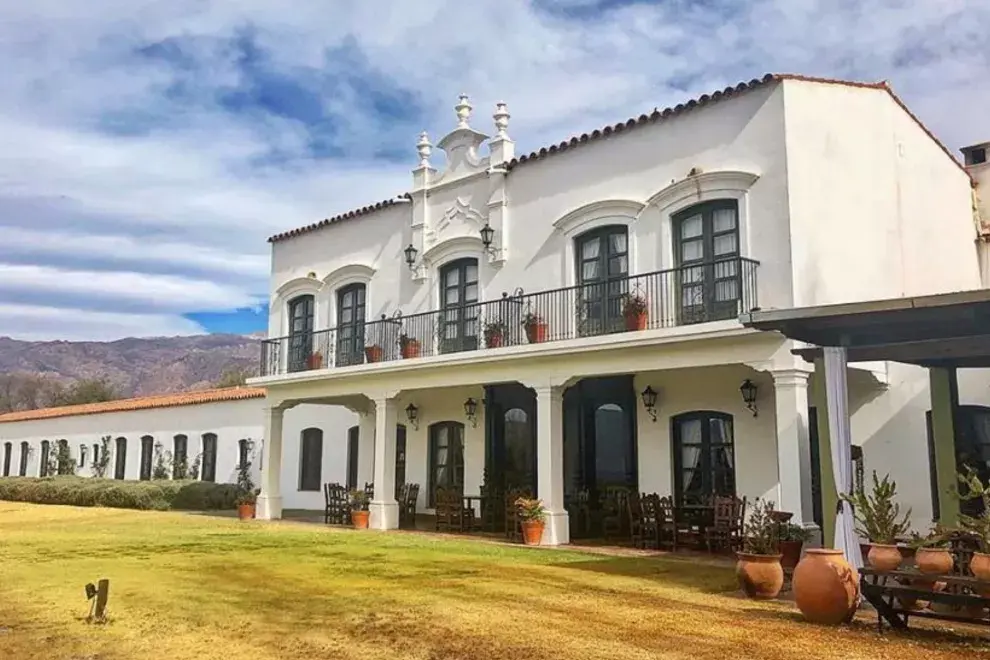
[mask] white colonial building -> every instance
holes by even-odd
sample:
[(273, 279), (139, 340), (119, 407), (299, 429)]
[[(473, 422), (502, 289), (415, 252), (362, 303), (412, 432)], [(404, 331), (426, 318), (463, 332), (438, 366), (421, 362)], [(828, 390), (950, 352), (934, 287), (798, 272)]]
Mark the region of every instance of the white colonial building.
[[(515, 153), (507, 105), (498, 103), (491, 118), (476, 116), (466, 95), (457, 103), (455, 128), (434, 143), (424, 132), (416, 145), (419, 159), (407, 194), (272, 237), (271, 319), (260, 376), (251, 383), (267, 388), (268, 408), (261, 515), (276, 519), (294, 494), (284, 466), (298, 453), (299, 432), (288, 423), (297, 407), (315, 405), (360, 413), (360, 446), (374, 449), (372, 526), (385, 529), (397, 526), (394, 483), (421, 483), (419, 509), (429, 511), (436, 486), (455, 486), (476, 494), (483, 485), (532, 487), (549, 511), (544, 543), (569, 542), (568, 506), (575, 498), (615, 486), (672, 496), (683, 505), (716, 493), (771, 499), (808, 526), (821, 516), (816, 476), (814, 367), (792, 354), (793, 341), (742, 327), (737, 316), (755, 308), (788, 308), (974, 289), (982, 286), (971, 176), (884, 83), (866, 84), (771, 75), (667, 109), (653, 111), (521, 156)], [(849, 368), (854, 441), (863, 448), (865, 468), (893, 474), (921, 527), (931, 512), (926, 444), (927, 375), (923, 369), (873, 362)], [(960, 396), (970, 404), (990, 404), (987, 382), (962, 382)]]
[[(109, 437), (109, 459), (103, 476), (110, 479), (151, 480), (158, 452), (166, 459), (169, 469), (177, 461), (189, 467), (198, 461), (200, 480), (236, 483), (240, 462), (249, 460), (255, 482), (259, 482), (264, 441), (265, 391), (259, 388), (241, 387), (162, 395), (97, 403), (0, 414), (0, 467), (2, 476), (45, 476), (51, 472), (51, 457), (57, 452), (59, 443), (66, 444), (78, 476), (93, 476), (103, 448), (102, 438)], [(287, 444), (282, 466), (286, 508), (311, 510), (323, 508), (322, 482), (335, 482), (359, 485), (371, 480), (371, 451), (366, 451), (363, 459), (358, 454), (356, 416), (343, 408), (302, 405), (285, 415), (284, 431), (298, 440)]]

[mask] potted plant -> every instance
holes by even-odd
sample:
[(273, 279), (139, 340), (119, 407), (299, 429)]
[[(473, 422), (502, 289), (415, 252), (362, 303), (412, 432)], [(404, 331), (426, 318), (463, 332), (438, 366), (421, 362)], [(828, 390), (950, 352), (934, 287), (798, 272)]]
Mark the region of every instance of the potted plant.
[(238, 494), (236, 500), (239, 520), (250, 520), (255, 517), (257, 497), (261, 491), (255, 488), (250, 472), (251, 464), (251, 460), (245, 460), (238, 466), (237, 487)]
[(855, 518), (859, 524), (856, 531), (870, 540), (871, 546), (867, 558), (870, 565), (879, 572), (895, 571), (901, 564), (902, 556), (896, 545), (896, 539), (906, 534), (910, 526), (909, 520), (911, 513), (910, 508), (902, 517), (899, 506), (894, 500), (896, 493), (896, 483), (886, 475), (879, 481), (875, 470), (872, 475), (873, 485), (871, 493), (859, 492), (851, 494), (842, 493), (841, 498), (853, 505)]
[(368, 363), (381, 362), (383, 355), (383, 351), (382, 346), (376, 345), (365, 346), (365, 356)]
[(970, 570), (977, 579), (990, 581), (990, 486), (983, 484), (979, 477), (972, 468), (967, 467), (965, 474), (958, 475), (958, 479), (965, 488), (960, 490), (960, 498), (966, 500), (981, 498), (983, 505), (983, 513), (977, 517), (965, 515), (960, 515), (960, 527), (967, 532), (978, 543), (979, 551), (973, 553), (969, 566)]
[(515, 503), (518, 511), (524, 542), (527, 545), (539, 545), (541, 541), (545, 525), (545, 519), (546, 515), (544, 507), (541, 500), (528, 498), (518, 498)]
[(745, 536), (742, 551), (737, 553), (736, 573), (740, 586), (748, 597), (758, 599), (772, 599), (777, 597), (783, 585), (784, 575), (778, 545), (778, 524), (774, 517), (774, 502), (756, 500), (751, 514), (744, 527)]
[(504, 323), (497, 321), (495, 322), (489, 322), (485, 324), (483, 330), (486, 348), (496, 348), (504, 345), (504, 337), (506, 328)]
[(314, 370), (322, 368), (323, 364), (323, 357), (322, 352), (317, 350), (310, 355), (308, 359), (308, 367), (310, 370)]
[(523, 324), (527, 338), (529, 343), (540, 343), (545, 342), (547, 337), (548, 325), (544, 319), (539, 315), (531, 312), (527, 312), (524, 317)]
[(419, 340), (404, 334), (399, 337), (400, 352), (403, 359), (418, 358), (421, 353), (421, 344)]
[(368, 496), (363, 489), (353, 489), (350, 493), (351, 515), (352, 525), (357, 529), (367, 529), (369, 525)]
[(647, 323), (647, 299), (637, 293), (628, 293), (623, 295), (622, 300), (622, 313), (625, 320), (626, 330), (630, 331), (645, 330)]
[(945, 575), (952, 571), (954, 564), (954, 559), (949, 550), (949, 532), (936, 524), (926, 537), (915, 535), (912, 544), (915, 548), (914, 561), (917, 568), (921, 573), (928, 575)]
[(778, 548), (781, 555), (781, 565), (785, 570), (793, 570), (800, 561), (803, 547), (806, 542), (810, 540), (811, 532), (800, 525), (788, 522), (780, 525), (778, 529)]

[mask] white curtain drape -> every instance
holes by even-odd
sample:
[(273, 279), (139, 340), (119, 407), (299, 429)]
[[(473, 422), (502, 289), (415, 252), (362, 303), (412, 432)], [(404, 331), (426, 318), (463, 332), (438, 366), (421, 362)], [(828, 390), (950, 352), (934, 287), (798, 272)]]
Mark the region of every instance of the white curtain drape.
[[(838, 493), (851, 493), (853, 486), (853, 472), (851, 454), (851, 434), (848, 407), (847, 382), (847, 353), (845, 347), (824, 347), (824, 359), (827, 405), (833, 473)], [(853, 514), (849, 503), (840, 500), (840, 508), (836, 513), (834, 547), (843, 550), (847, 561), (857, 569), (862, 568), (862, 556), (854, 526)], [(832, 515), (827, 510), (824, 515)]]

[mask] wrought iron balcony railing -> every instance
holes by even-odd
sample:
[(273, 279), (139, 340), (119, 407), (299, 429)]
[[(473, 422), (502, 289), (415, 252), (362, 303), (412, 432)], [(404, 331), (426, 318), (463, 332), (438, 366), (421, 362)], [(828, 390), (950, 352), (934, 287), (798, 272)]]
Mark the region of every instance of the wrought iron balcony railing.
[(519, 290), (495, 300), (453, 306), (438, 310), (408, 315), (397, 312), (392, 316), (319, 331), (305, 332), (262, 341), (261, 376), (265, 376), (484, 349), (539, 343), (732, 319), (757, 307), (757, 261), (737, 257), (640, 275), (607, 279), (559, 289), (529, 293)]

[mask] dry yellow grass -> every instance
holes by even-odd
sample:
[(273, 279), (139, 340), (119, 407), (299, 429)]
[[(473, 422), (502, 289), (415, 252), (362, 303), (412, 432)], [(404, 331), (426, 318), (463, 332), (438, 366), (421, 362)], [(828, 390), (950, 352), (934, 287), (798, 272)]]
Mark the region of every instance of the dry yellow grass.
[[(417, 534), (360, 532), (289, 523), (271, 524), (177, 514), (0, 503), (0, 658), (49, 660), (196, 659), (424, 658), (711, 659), (724, 660), (809, 658), (926, 660), (990, 657), (981, 637), (919, 632), (881, 637), (867, 619), (849, 628), (824, 628), (804, 623), (788, 603), (758, 603), (735, 597), (732, 569), (687, 558), (608, 556), (581, 552), (532, 549)], [(87, 625), (83, 584), (101, 577), (111, 578), (110, 623), (104, 626)]]

